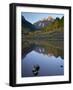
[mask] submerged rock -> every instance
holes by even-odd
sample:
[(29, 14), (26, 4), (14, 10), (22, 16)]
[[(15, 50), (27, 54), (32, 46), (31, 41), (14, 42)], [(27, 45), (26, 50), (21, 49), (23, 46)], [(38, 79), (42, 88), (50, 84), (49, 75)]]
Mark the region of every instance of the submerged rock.
[(36, 76), (38, 75), (38, 71), (33, 72), (33, 75)]
[(62, 68), (63, 68), (63, 65), (59, 66)]
[(34, 76), (37, 76), (39, 72), (40, 66), (38, 65), (34, 65), (32, 71)]

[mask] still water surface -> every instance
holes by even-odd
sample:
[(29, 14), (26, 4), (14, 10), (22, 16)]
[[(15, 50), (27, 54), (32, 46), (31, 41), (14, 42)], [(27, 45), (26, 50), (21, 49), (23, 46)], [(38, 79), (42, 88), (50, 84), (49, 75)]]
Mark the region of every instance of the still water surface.
[(61, 56), (57, 56), (57, 57), (52, 54), (49, 53), (47, 54), (44, 53), (44, 49), (41, 49), (40, 47), (36, 47), (38, 48), (33, 49), (29, 52), (23, 57), (22, 61), (21, 65), (22, 63), (21, 67), (22, 65), (22, 70), (21, 68), (22, 72), (22, 77), (33, 77), (34, 75), (32, 71), (33, 69), (34, 64), (36, 66), (37, 65), (41, 68), (38, 70), (38, 74), (35, 76), (53, 76), (60, 75), (64, 75), (64, 60)]

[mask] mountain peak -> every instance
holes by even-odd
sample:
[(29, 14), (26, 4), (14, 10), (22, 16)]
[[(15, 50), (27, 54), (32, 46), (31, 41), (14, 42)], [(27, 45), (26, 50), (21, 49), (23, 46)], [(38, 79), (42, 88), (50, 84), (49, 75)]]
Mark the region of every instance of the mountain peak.
[(53, 19), (53, 17), (52, 16), (48, 16), (47, 20), (50, 21), (54, 20)]
[(51, 16), (46, 17), (48, 18), (44, 18), (39, 21), (53, 21), (55, 19)]
[(54, 21), (54, 18), (52, 16), (48, 16), (48, 17), (42, 19), (35, 23), (33, 24), (37, 27), (42, 28), (48, 25)]

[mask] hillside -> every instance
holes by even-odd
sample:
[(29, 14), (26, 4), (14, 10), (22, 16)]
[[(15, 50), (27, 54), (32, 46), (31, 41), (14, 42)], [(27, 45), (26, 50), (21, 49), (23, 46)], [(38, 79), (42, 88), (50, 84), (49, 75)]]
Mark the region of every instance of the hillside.
[(36, 27), (32, 24), (26, 20), (25, 19), (22, 15), (21, 17), (22, 27), (22, 33), (27, 34), (28, 32), (32, 32), (32, 31), (36, 30)]
[(54, 20), (55, 21), (51, 23), (46, 26), (47, 27), (42, 28), (43, 31), (47, 32), (51, 31), (55, 31), (56, 29), (63, 28), (61, 30), (63, 33), (64, 29), (63, 31), (64, 23), (64, 17), (60, 18), (62, 19), (57, 18)]

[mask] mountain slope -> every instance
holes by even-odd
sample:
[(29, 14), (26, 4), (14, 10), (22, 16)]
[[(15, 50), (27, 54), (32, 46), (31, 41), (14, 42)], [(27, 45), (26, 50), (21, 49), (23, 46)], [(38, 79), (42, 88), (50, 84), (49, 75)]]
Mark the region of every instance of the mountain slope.
[[(61, 18), (61, 19), (57, 17), (53, 22), (42, 28), (42, 30), (46, 32), (50, 32), (51, 30), (51, 32), (57, 30), (58, 29), (63, 32), (64, 30), (64, 17)], [(62, 29), (59, 29), (60, 28)]]
[(36, 27), (32, 24), (26, 20), (25, 19), (22, 15), (21, 19), (22, 17), (21, 21), (22, 19), (21, 23), (22, 21), (22, 30), (24, 31), (21, 31), (25, 33), (30, 32), (36, 30)]
[(47, 18), (43, 18), (43, 19), (36, 22), (33, 24), (39, 29), (40, 29), (47, 26), (48, 25), (54, 21), (54, 19), (50, 16)]

